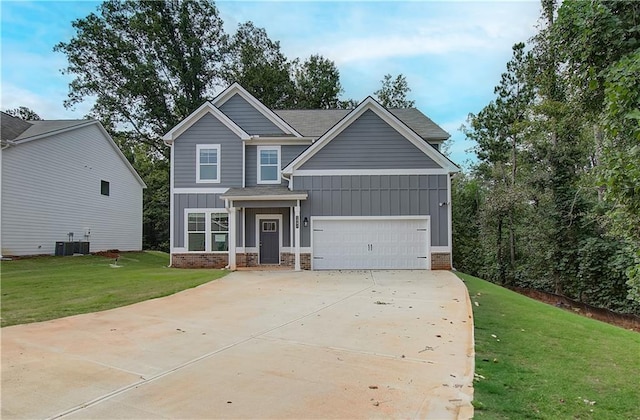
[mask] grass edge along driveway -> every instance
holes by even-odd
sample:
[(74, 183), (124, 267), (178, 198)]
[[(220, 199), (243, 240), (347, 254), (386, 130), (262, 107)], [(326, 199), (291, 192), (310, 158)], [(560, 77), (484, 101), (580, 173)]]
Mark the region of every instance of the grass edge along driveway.
[(172, 294), (225, 276), (229, 271), (210, 269), (184, 269), (168, 268), (169, 254), (157, 251), (121, 253), (116, 265), (112, 259), (94, 255), (71, 257), (60, 257), (46, 256), (1, 262), (0, 284), (2, 311), (2, 327), (54, 319), (74, 315), (106, 310)]
[(640, 389), (637, 382), (640, 377), (640, 334), (571, 313), (534, 300), (480, 279), (464, 274), (456, 273), (467, 284), (474, 312), (476, 364), (474, 386), (475, 418), (508, 419), (522, 418), (539, 419), (640, 419)]

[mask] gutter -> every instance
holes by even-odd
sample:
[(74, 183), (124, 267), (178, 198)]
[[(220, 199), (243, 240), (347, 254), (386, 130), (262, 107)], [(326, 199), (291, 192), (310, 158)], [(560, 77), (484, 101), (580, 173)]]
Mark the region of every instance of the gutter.
[(9, 140), (2, 140), (2, 145), (1, 149), (4, 150), (12, 146), (14, 146), (17, 144), (13, 141)]

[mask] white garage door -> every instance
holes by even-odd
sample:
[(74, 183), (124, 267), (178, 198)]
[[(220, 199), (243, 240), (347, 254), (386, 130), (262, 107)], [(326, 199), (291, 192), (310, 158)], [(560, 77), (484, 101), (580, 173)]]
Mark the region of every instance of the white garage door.
[(429, 269), (429, 219), (425, 217), (403, 217), (399, 216), (382, 218), (368, 217), (355, 218), (319, 217), (312, 218), (312, 268), (316, 270), (329, 269)]

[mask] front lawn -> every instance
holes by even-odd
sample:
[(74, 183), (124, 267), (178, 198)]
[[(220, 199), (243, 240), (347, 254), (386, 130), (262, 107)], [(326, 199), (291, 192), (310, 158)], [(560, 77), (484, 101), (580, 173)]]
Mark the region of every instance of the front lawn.
[(458, 274), (466, 284), (472, 301), (475, 328), (476, 372), (474, 403), (477, 418), (509, 419), (640, 419), (640, 334), (574, 314), (558, 308), (536, 301), (490, 283), (465, 274)]
[(40, 257), (1, 262), (1, 326), (6, 326), (48, 320), (78, 314), (105, 310), (172, 294), (216, 279), (225, 275), (227, 271), (208, 269), (178, 269), (168, 268), (169, 257), (166, 253), (152, 251), (148, 252), (122, 253), (117, 262), (117, 267), (113, 267), (115, 260), (98, 256), (58, 257)]

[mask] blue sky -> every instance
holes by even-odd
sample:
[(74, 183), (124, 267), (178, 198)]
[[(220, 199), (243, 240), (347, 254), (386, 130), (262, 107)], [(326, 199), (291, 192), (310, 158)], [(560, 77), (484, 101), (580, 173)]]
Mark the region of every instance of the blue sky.
[[(458, 129), (470, 112), (476, 113), (493, 98), (493, 90), (511, 55), (511, 47), (514, 43), (527, 40), (534, 34), (540, 8), (538, 1), (396, 1), (392, 2), (368, 1), (275, 2), (224, 1), (216, 3), (228, 33), (233, 33), (238, 24), (249, 20), (266, 29), (271, 39), (280, 41), (283, 52), (290, 58), (305, 58), (318, 53), (334, 61), (339, 69), (344, 90), (343, 97), (362, 100), (380, 87), (380, 81), (385, 74), (404, 74), (412, 91), (408, 97), (416, 101), (416, 107), (452, 134), (451, 158), (461, 165), (473, 157), (467, 150), (473, 146)], [(75, 19), (84, 17), (95, 10), (100, 2), (82, 1), (0, 1), (1, 25), (1, 109), (8, 109), (22, 105), (30, 107), (46, 119), (82, 118), (92, 106), (90, 100), (71, 110), (65, 109), (63, 105), (71, 78), (60, 73), (66, 64), (65, 56), (51, 51), (57, 42), (69, 40), (74, 34), (70, 23)]]

